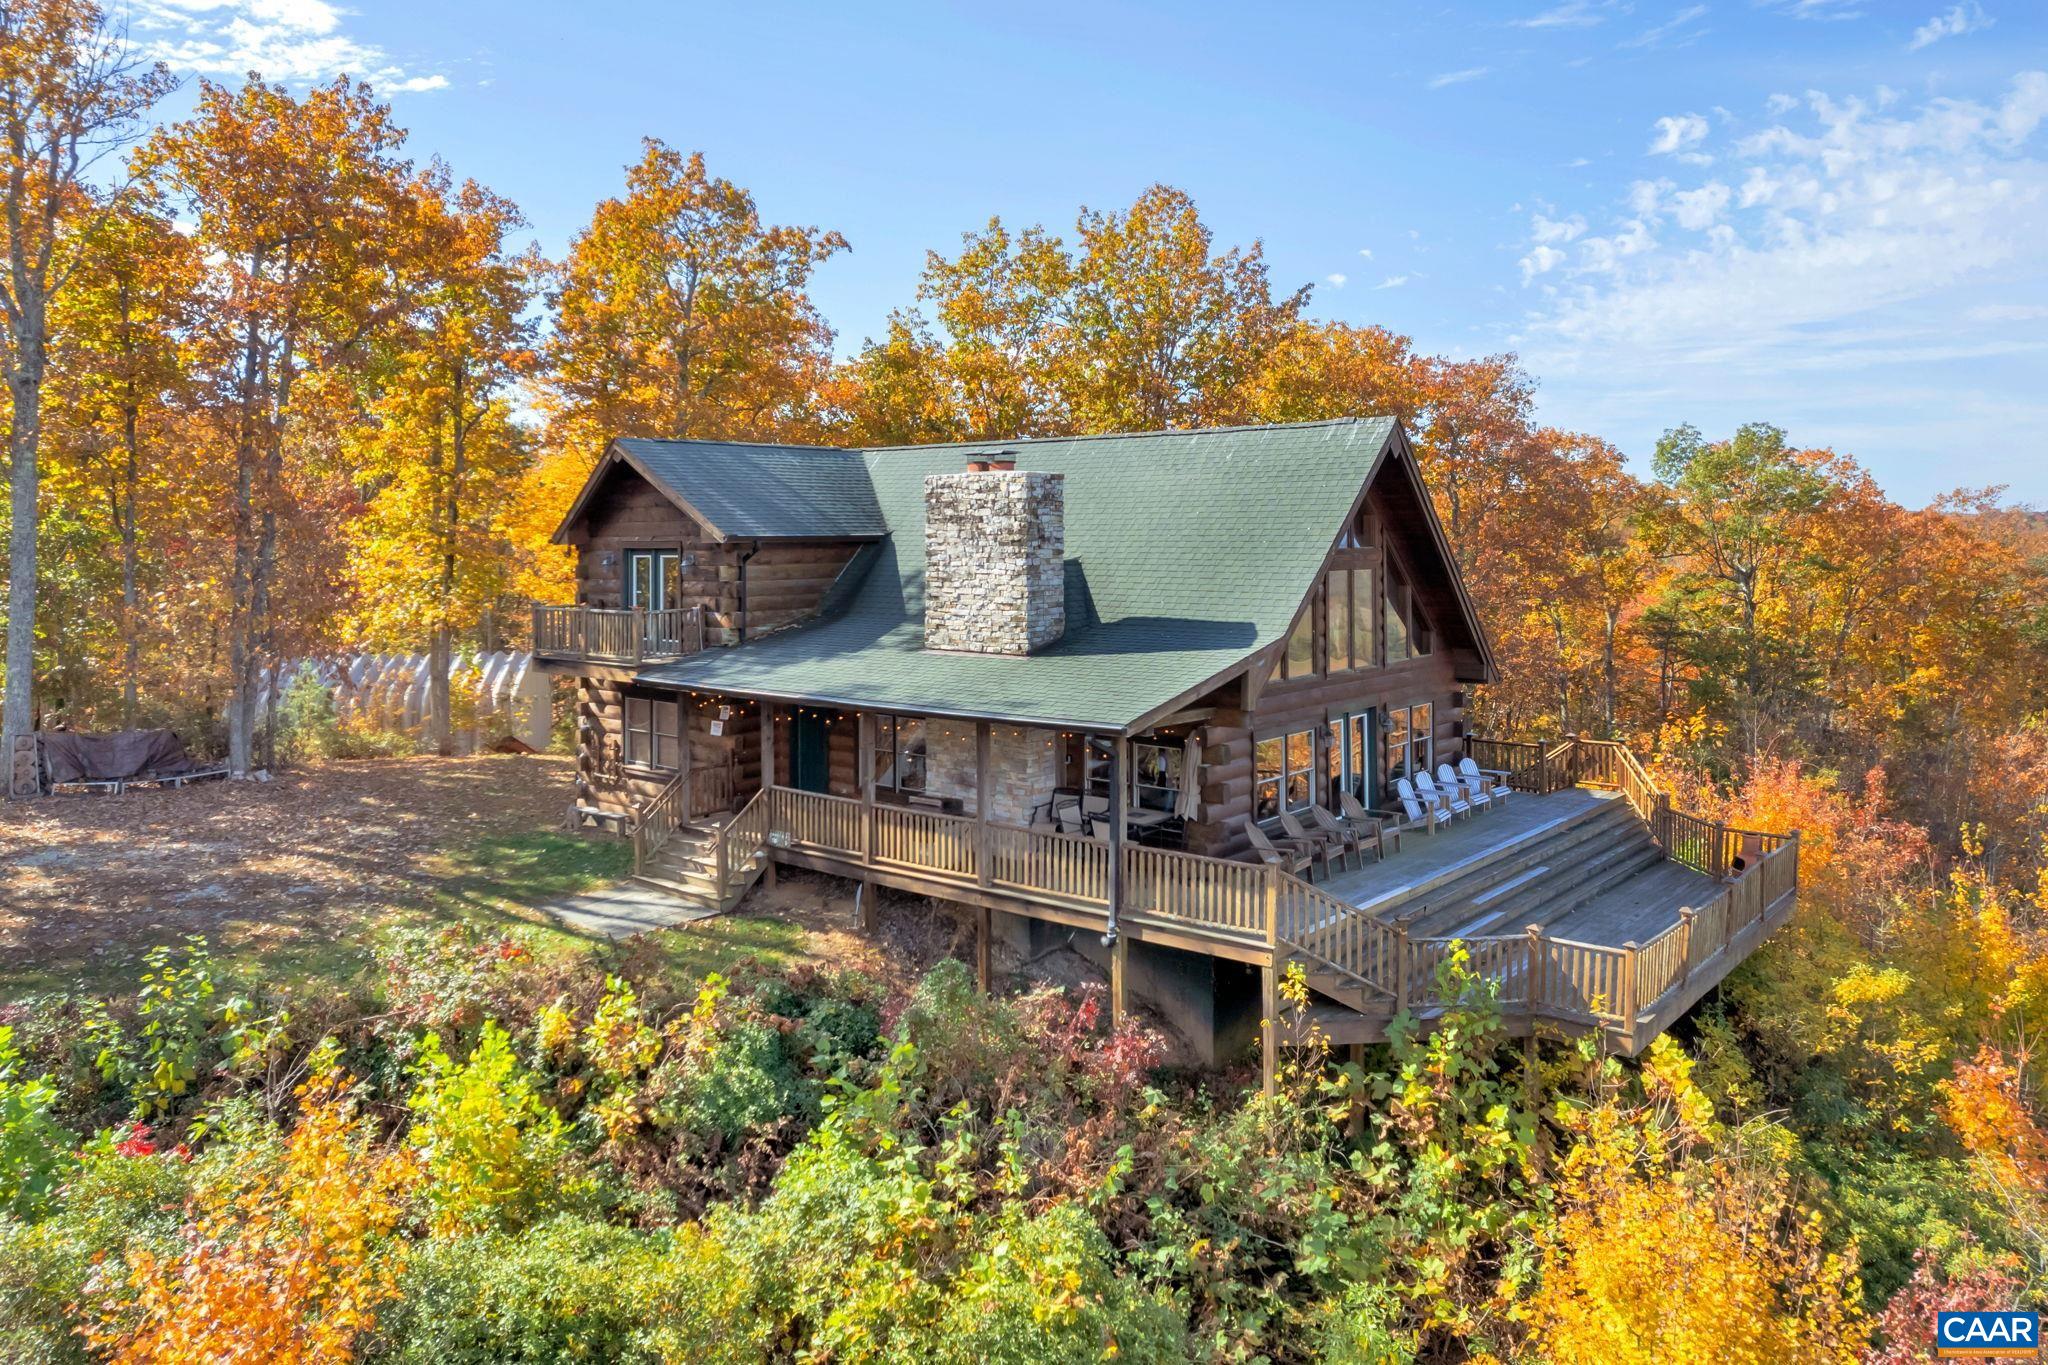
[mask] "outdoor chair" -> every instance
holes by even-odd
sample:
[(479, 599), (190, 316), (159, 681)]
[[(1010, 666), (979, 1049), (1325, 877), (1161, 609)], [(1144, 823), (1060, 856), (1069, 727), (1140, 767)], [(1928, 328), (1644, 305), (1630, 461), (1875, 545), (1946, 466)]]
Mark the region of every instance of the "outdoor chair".
[[(1398, 853), (1401, 837), (1398, 816), (1391, 812), (1381, 812), (1367, 808), (1348, 790), (1339, 793), (1341, 817), (1355, 829), (1372, 831), (1371, 836), (1377, 848), (1377, 856), (1383, 860), (1390, 851)], [(1390, 837), (1393, 845), (1391, 851), (1386, 844)], [(1386, 822), (1392, 818), (1396, 823), (1391, 826)]]
[(1343, 841), (1341, 836), (1332, 836), (1319, 829), (1312, 830), (1304, 826), (1301, 821), (1294, 813), (1283, 806), (1278, 815), (1278, 821), (1285, 838), (1309, 849), (1324, 862), (1325, 870), (1329, 870), (1332, 853), (1341, 850)]
[(1290, 841), (1284, 846), (1276, 844), (1254, 821), (1247, 817), (1245, 824), (1247, 833), (1254, 851), (1262, 863), (1296, 875), (1308, 875), (1317, 854), (1312, 850), (1296, 846)]
[(1396, 795), (1409, 826), (1424, 828), (1427, 832), (1434, 833), (1438, 825), (1450, 822), (1454, 813), (1439, 792), (1426, 797), (1420, 794), (1407, 777), (1395, 780)]
[(1459, 760), (1458, 773), (1469, 787), (1475, 780), (1485, 781), (1493, 798), (1504, 802), (1512, 789), (1509, 782), (1510, 774), (1504, 771), (1481, 769), (1473, 758), (1468, 755)]
[(1448, 761), (1439, 765), (1437, 772), (1438, 782), (1444, 790), (1461, 794), (1474, 810), (1491, 809), (1493, 801), (1492, 783), (1483, 777), (1468, 782)]
[(1336, 841), (1339, 852), (1355, 859), (1356, 865), (1362, 868), (1366, 840), (1369, 836), (1353, 826), (1347, 824), (1320, 805), (1312, 805), (1309, 810), (1309, 816), (1314, 825), (1326, 836)]
[(1474, 812), (1474, 806), (1464, 798), (1458, 789), (1446, 790), (1438, 786), (1427, 769), (1418, 769), (1414, 776), (1414, 786), (1424, 799), (1442, 802), (1452, 815), (1470, 817)]

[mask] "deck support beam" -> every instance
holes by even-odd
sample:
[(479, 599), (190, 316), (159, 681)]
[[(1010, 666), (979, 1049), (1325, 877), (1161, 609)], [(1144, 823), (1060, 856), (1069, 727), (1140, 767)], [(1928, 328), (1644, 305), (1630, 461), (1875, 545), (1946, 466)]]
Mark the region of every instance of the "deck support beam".
[(1276, 1093), (1278, 1058), (1279, 1001), (1277, 968), (1270, 961), (1261, 971), (1261, 1017), (1262, 1093), (1270, 1098)]
[[(763, 701), (760, 731), (762, 783), (762, 791), (769, 791), (777, 785), (778, 708), (771, 703)], [(774, 891), (778, 883), (776, 860), (770, 855), (763, 871), (763, 886)]]
[(977, 912), (976, 953), (977, 963), (977, 980), (980, 991), (986, 996), (990, 991), (992, 982), (992, 910), (986, 906), (980, 906)]
[(1128, 1014), (1127, 974), (1128, 936), (1119, 934), (1110, 949), (1110, 988), (1111, 1022), (1113, 1028), (1121, 1027)]

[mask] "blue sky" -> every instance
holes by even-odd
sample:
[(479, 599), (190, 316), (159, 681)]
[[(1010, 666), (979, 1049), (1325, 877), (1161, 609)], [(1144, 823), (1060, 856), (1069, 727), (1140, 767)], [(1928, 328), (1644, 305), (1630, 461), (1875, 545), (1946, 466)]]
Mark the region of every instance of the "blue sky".
[(1531, 0), (1490, 4), (1216, 4), (852, 5), (280, 0), (128, 0), (133, 37), (185, 72), (229, 79), (252, 66), (288, 82), (365, 74), (393, 98), (417, 156), (437, 155), (522, 204), (544, 249), (557, 254), (620, 179), (643, 134), (706, 153), (712, 170), (750, 187), (769, 218), (838, 228), (854, 248), (821, 269), (813, 292), (849, 351), (911, 299), (926, 249), (948, 250), (990, 216), (1069, 228), (1078, 207), (1120, 208), (1154, 180), (1192, 192), (1222, 244), (1263, 238), (1277, 286), (1314, 282), (1313, 313), (1392, 327), (1445, 354), (1517, 350), (1538, 379), (1543, 420), (1603, 435), (1640, 460), (1665, 428), (1687, 420), (1715, 435), (1757, 419), (1859, 456), (1894, 496), (1915, 504), (1957, 485), (2008, 484), (2017, 499), (2048, 503), (2048, 18), (2036, 0), (1709, 0)]

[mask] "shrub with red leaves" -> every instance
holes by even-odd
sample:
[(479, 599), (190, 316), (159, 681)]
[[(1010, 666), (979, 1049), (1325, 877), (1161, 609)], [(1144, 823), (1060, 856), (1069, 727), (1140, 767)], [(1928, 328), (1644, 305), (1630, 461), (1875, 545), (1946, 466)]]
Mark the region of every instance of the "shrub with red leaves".
[(1872, 1346), (1863, 1357), (1864, 1365), (1911, 1365), (1932, 1359), (1936, 1313), (1946, 1311), (1993, 1311), (2014, 1309), (2023, 1282), (2003, 1265), (1987, 1264), (1952, 1277), (1943, 1273), (1930, 1252), (1921, 1251), (1913, 1278), (1893, 1295), (1876, 1321)]

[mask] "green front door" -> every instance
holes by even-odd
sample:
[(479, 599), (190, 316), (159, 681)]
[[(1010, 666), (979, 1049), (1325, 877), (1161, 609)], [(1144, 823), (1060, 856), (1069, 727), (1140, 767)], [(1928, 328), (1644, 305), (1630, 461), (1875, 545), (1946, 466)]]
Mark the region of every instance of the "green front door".
[(827, 793), (829, 768), (827, 744), (827, 728), (823, 719), (817, 716), (800, 714), (795, 717), (792, 732), (793, 751), (792, 772), (793, 785), (804, 792)]

